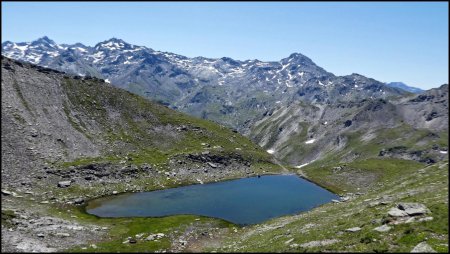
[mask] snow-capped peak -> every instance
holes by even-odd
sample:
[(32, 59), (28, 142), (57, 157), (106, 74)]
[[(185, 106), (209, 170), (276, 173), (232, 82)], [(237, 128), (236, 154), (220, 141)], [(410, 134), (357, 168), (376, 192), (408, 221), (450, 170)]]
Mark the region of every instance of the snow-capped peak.
[(104, 49), (111, 50), (122, 50), (131, 49), (135, 47), (135, 46), (128, 43), (120, 39), (115, 38), (111, 38), (111, 39), (98, 43), (95, 47), (96, 50), (100, 50)]
[(32, 42), (31, 41), (31, 46), (43, 45), (44, 46), (51, 47), (55, 47), (58, 45), (55, 42), (46, 36), (42, 36), (44, 37), (39, 38), (36, 40)]

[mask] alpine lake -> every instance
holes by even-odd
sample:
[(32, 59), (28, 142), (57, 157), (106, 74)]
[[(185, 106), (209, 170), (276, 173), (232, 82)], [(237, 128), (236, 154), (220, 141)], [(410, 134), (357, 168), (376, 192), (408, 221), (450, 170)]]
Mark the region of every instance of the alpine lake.
[(267, 175), (256, 177), (252, 177), (213, 183), (192, 185), (155, 191), (134, 193), (127, 193), (95, 199), (89, 202), (86, 207), (86, 212), (101, 217), (158, 217), (185, 214), (197, 215), (218, 218), (240, 225), (257, 224), (276, 217), (300, 213), (329, 202), (333, 199), (338, 199), (338, 196), (323, 188), (295, 175)]

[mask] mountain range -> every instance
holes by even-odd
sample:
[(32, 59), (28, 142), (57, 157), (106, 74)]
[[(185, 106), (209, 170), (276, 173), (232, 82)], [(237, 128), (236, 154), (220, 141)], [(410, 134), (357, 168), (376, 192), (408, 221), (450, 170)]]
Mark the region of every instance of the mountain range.
[(340, 101), (350, 101), (361, 98), (389, 98), (408, 94), (404, 90), (390, 86), (378, 81), (355, 73), (347, 76), (337, 76), (316, 65), (311, 59), (299, 53), (294, 53), (279, 61), (266, 62), (257, 60), (240, 61), (225, 57), (216, 59), (201, 57), (190, 58), (173, 53), (157, 51), (147, 47), (132, 45), (120, 39), (114, 38), (101, 42), (92, 47), (81, 44), (57, 44), (46, 36), (29, 43), (16, 43), (8, 41), (2, 43), (2, 55), (57, 70), (81, 76), (91, 76), (104, 79), (116, 86), (159, 102), (194, 116), (209, 119), (244, 132), (255, 122), (263, 117), (274, 107), (280, 105), (288, 105), (293, 102), (300, 101), (323, 104), (328, 104)]

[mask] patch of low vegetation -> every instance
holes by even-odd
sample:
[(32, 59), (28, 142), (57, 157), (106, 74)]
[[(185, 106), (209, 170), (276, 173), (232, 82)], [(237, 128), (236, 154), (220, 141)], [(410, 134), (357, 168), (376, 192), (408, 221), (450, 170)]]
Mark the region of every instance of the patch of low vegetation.
[(1, 224), (4, 226), (9, 227), (13, 226), (11, 219), (12, 219), (17, 217), (14, 211), (12, 210), (3, 210), (2, 208), (1, 215)]
[[(231, 224), (222, 220), (203, 217), (190, 215), (184, 215), (170, 216), (158, 218), (98, 218), (91, 215), (87, 215), (82, 212), (75, 212), (80, 220), (101, 226), (106, 226), (109, 232), (107, 237), (104, 241), (97, 243), (87, 243), (86, 245), (66, 250), (68, 252), (152, 252), (170, 249), (173, 241), (175, 241), (190, 227), (202, 228), (206, 230), (213, 228), (229, 228)], [(147, 238), (153, 234), (163, 234), (162, 238), (151, 240)]]
[(33, 112), (27, 101), (22, 92), (21, 89), (16, 80), (14, 80), (13, 83), (13, 87), (21, 101), (24, 106), (29, 112), (32, 116), (33, 114)]
[(397, 159), (372, 158), (372, 159), (354, 161), (349, 163), (343, 163), (333, 164), (326, 166), (315, 167), (314, 165), (302, 168), (302, 171), (312, 180), (336, 193), (355, 192), (377, 184), (384, 184), (396, 177), (416, 171), (417, 169), (426, 166), (424, 164), (413, 161)]

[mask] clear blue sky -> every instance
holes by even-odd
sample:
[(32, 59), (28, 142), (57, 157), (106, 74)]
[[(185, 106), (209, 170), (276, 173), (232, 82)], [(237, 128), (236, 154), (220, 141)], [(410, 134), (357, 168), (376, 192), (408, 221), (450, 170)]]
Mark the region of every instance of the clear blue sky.
[(120, 38), (132, 44), (147, 46), (156, 50), (167, 51), (191, 57), (200, 56), (216, 58), (226, 56), (241, 60), (252, 59), (276, 61), (298, 52), (310, 57), (316, 64), (337, 75), (357, 73), (385, 82), (398, 81), (426, 89), (448, 82), (449, 53), (448, 28), (448, 2), (425, 3), (413, 2), (408, 3), (374, 2), (347, 3), (337, 2), (231, 2), (227, 3), (135, 2), (103, 2), (99, 3), (75, 2), (44, 3), (34, 2), (20, 3), (2, 2), (2, 41), (10, 40), (16, 42), (31, 41), (46, 35), (58, 43), (72, 43), (79, 42), (91, 46), (112, 37)]

